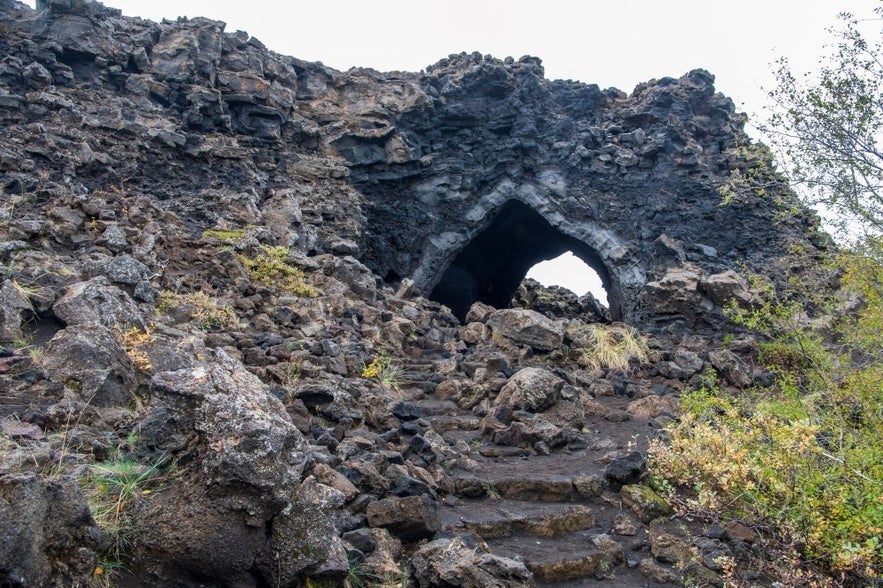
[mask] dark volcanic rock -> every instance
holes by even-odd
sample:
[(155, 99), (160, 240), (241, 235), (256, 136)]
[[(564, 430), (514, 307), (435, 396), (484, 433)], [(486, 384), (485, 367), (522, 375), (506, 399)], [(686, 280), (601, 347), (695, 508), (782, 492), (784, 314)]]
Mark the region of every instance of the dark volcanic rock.
[[(781, 218), (769, 203), (792, 204), (793, 195), (743, 131), (743, 118), (703, 70), (640, 84), (631, 95), (577, 82), (546, 80), (539, 58), (500, 59), (474, 54), (453, 55), (417, 74), (353, 68), (346, 73), (271, 52), (254, 38), (205, 17), (153, 23), (88, 0), (39, 0), (36, 12), (16, 1), (0, 0), (0, 272), (0, 416), (5, 424), (0, 451), (2, 497), (0, 571), (1, 584), (78, 585), (94, 570), (93, 527), (70, 485), (23, 480), (19, 473), (52, 468), (80, 478), (103, 458), (175, 464), (172, 475), (126, 511), (137, 530), (125, 562), (144, 585), (304, 585), (310, 580), (340, 583), (347, 564), (339, 531), (371, 526), (363, 564), (379, 578), (402, 576), (402, 544), (432, 537), (441, 527), (436, 497), (579, 500), (619, 504), (610, 493), (638, 480), (646, 465), (639, 453), (605, 461), (630, 449), (625, 434), (654, 435), (643, 419), (675, 416), (678, 386), (712, 365), (735, 387), (751, 385), (751, 345), (716, 354), (706, 342), (718, 338), (725, 303), (753, 304), (755, 295), (735, 271), (767, 275), (775, 286), (809, 271), (825, 244), (807, 211)], [(622, 319), (660, 340), (631, 381), (582, 369), (565, 326)], [(525, 566), (458, 539), (429, 544), (417, 559), (415, 582), (512, 586), (531, 584)], [(522, 282), (531, 265), (570, 250), (596, 270), (608, 292), (609, 312), (590, 301)], [(620, 550), (596, 537), (579, 537), (581, 574), (606, 574), (601, 560), (618, 567)], [(765, 179), (766, 200), (747, 189), (722, 206), (721, 189), (745, 177)], [(515, 475), (496, 480), (474, 477), (489, 461), (498, 469), (517, 458)], [(517, 539), (526, 562), (537, 547), (558, 555), (553, 543)], [(567, 451), (579, 461), (543, 472)], [(710, 557), (721, 551), (714, 542), (701, 544)], [(645, 396), (657, 384), (665, 396)]]
[(98, 530), (77, 483), (71, 479), (44, 480), (32, 475), (0, 477), (0, 572), (0, 585), (9, 586), (87, 585), (97, 563)]
[(633, 452), (615, 459), (605, 468), (605, 476), (609, 479), (620, 484), (629, 484), (637, 481), (646, 469), (647, 465), (646, 460), (641, 452)]
[(369, 524), (373, 527), (384, 527), (401, 540), (410, 542), (433, 536), (441, 527), (437, 503), (427, 495), (420, 496), (390, 497), (369, 504), (366, 512)]
[(440, 586), (459, 586), (471, 588), (496, 588), (529, 587), (534, 586), (533, 576), (522, 562), (488, 553), (481, 553), (477, 547), (468, 545), (463, 538), (456, 537), (451, 539), (438, 539), (427, 544), (414, 554), (412, 564), (415, 579), (421, 588)]

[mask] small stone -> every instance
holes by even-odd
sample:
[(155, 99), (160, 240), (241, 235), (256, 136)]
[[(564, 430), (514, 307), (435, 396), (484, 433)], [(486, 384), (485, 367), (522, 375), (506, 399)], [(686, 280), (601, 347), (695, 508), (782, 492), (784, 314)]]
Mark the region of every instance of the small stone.
[(632, 516), (626, 513), (620, 513), (615, 518), (613, 524), (613, 532), (619, 535), (626, 536), (635, 536), (641, 528), (641, 524)]
[(646, 577), (654, 582), (661, 584), (673, 584), (678, 582), (679, 578), (677, 573), (671, 568), (664, 566), (657, 562), (652, 558), (644, 558), (638, 566), (641, 573)]
[(640, 452), (632, 452), (626, 455), (616, 458), (605, 468), (605, 476), (612, 481), (622, 484), (628, 484), (637, 481), (646, 469), (646, 460)]
[(599, 496), (603, 493), (604, 483), (600, 476), (594, 475), (579, 475), (574, 478), (573, 483), (576, 490), (579, 495), (584, 498), (590, 498)]
[(742, 541), (748, 543), (753, 543), (756, 539), (756, 533), (750, 528), (740, 523), (733, 521), (724, 524), (723, 526), (727, 534), (731, 540)]
[(605, 414), (604, 419), (608, 421), (617, 423), (621, 422), (625, 422), (631, 419), (631, 415), (627, 411), (619, 409), (614, 409), (609, 411)]
[(375, 550), (376, 544), (372, 536), (370, 528), (361, 528), (346, 532), (342, 536), (343, 539), (351, 544), (356, 549), (365, 554), (370, 554)]

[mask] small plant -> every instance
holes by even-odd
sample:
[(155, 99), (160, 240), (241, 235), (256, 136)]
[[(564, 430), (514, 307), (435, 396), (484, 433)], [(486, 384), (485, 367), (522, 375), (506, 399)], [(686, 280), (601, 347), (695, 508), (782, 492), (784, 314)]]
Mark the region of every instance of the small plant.
[(401, 384), (400, 379), (401, 371), (399, 367), (394, 364), (391, 357), (385, 354), (380, 354), (371, 361), (363, 370), (361, 376), (366, 379), (372, 379), (376, 380), (386, 387), (398, 391)]
[[(152, 493), (150, 487), (160, 475), (160, 469), (168, 460), (163, 456), (148, 466), (124, 455), (119, 447), (114, 456), (107, 460), (90, 466), (87, 475), (81, 480), (88, 503), (94, 519), (99, 528), (110, 539), (110, 546), (104, 556), (106, 562), (121, 562), (130, 546), (133, 531), (130, 513), (133, 504)], [(126, 442), (131, 446), (132, 442), (131, 436)]]
[(232, 307), (222, 304), (215, 298), (204, 292), (199, 292), (184, 294), (179, 294), (168, 291), (159, 292), (157, 310), (163, 313), (168, 313), (179, 307), (187, 305), (192, 307), (190, 315), (197, 323), (200, 328), (207, 331), (219, 329), (232, 328), (238, 326), (238, 317)]
[(237, 228), (235, 229), (209, 229), (202, 232), (201, 238), (206, 240), (213, 239), (225, 242), (230, 242), (234, 244), (241, 242), (244, 237), (246, 232), (246, 228)]
[(350, 559), (346, 577), (344, 580), (344, 588), (368, 588), (369, 586), (376, 585), (378, 579), (368, 570), (364, 562), (354, 559)]
[(582, 347), (582, 354), (579, 362), (592, 370), (601, 368), (623, 370), (627, 369), (632, 359), (641, 362), (646, 361), (649, 352), (646, 339), (638, 333), (636, 329), (622, 324), (605, 325), (599, 324), (591, 324), (580, 327), (570, 334)]
[(124, 350), (133, 363), (136, 368), (141, 371), (148, 371), (152, 369), (150, 359), (143, 347), (154, 340), (151, 331), (147, 328), (133, 327), (125, 331), (120, 332), (117, 337)]
[(319, 291), (314, 287), (306, 283), (303, 271), (291, 265), (288, 261), (290, 250), (286, 247), (274, 246), (262, 246), (259, 254), (254, 257), (239, 255), (240, 261), (247, 271), (252, 282), (271, 288), (275, 287), (301, 297), (311, 298), (319, 295)]
[(492, 483), (487, 483), (485, 486), (485, 492), (489, 499), (494, 500), (501, 500), (501, 495), (498, 488)]

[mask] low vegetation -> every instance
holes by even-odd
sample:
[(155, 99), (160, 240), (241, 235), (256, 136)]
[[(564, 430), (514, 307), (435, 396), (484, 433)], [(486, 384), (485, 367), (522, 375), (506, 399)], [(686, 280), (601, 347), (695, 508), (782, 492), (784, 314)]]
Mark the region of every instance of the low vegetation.
[(646, 338), (639, 334), (637, 330), (629, 326), (621, 324), (606, 325), (595, 323), (581, 326), (568, 333), (581, 349), (580, 363), (591, 369), (598, 369), (627, 370), (632, 362), (641, 363), (647, 361), (648, 349)]
[(246, 232), (246, 228), (236, 228), (234, 229), (210, 229), (203, 231), (200, 238), (208, 240), (217, 240), (234, 244), (238, 244), (245, 236)]
[[(653, 471), (687, 510), (742, 520), (768, 531), (769, 543), (783, 553), (790, 551), (843, 581), (866, 585), (883, 581), (883, 337), (883, 242), (872, 240), (835, 261), (845, 291), (826, 303), (832, 314), (811, 319), (807, 307), (826, 308), (815, 292), (793, 291), (783, 297), (770, 299), (750, 312), (734, 313), (732, 318), (761, 332), (759, 359), (774, 378), (772, 386), (758, 386), (734, 397), (710, 382), (683, 397), (684, 417), (670, 429), (670, 443), (657, 445), (652, 452)], [(837, 301), (861, 296), (862, 304), (856, 312), (845, 314)]]
[(239, 259), (247, 271), (252, 282), (270, 288), (277, 288), (300, 297), (311, 298), (318, 296), (320, 292), (313, 286), (306, 283), (303, 271), (289, 263), (288, 259), (290, 251), (287, 247), (280, 247), (262, 246), (260, 253), (253, 257), (240, 254)]
[(238, 317), (234, 309), (215, 298), (204, 292), (197, 292), (182, 294), (169, 291), (159, 292), (157, 310), (163, 313), (171, 313), (179, 310), (189, 314), (190, 318), (196, 321), (199, 327), (206, 331), (235, 328), (238, 323)]
[(148, 344), (153, 340), (153, 336), (149, 328), (133, 327), (124, 331), (120, 332), (117, 336), (123, 348), (135, 367), (141, 371), (150, 371), (152, 367), (149, 357), (144, 348)]
[(125, 567), (124, 563), (130, 552), (135, 531), (131, 513), (138, 501), (146, 499), (166, 473), (167, 459), (162, 457), (149, 464), (140, 463), (129, 454), (138, 438), (131, 434), (122, 445), (106, 460), (90, 465), (86, 474), (80, 479), (92, 516), (109, 546), (100, 556), (100, 562), (94, 573), (101, 584), (111, 585), (117, 572)]
[(374, 379), (387, 388), (396, 391), (400, 389), (401, 383), (400, 379), (401, 371), (399, 367), (394, 363), (392, 357), (386, 354), (381, 353), (374, 358), (363, 370), (361, 376), (366, 379)]

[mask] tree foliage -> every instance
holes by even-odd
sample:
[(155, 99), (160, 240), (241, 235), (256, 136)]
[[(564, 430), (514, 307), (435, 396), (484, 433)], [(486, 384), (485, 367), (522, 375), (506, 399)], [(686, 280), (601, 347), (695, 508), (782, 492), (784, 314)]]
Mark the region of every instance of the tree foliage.
[(841, 27), (830, 29), (836, 41), (828, 46), (829, 55), (821, 60), (818, 70), (801, 76), (795, 75), (787, 58), (778, 59), (776, 72), (777, 85), (769, 94), (773, 102), (772, 113), (764, 129), (792, 181), (802, 186), (802, 195), (831, 215), (835, 228), (843, 233), (860, 231), (873, 234), (883, 234), (883, 25), (883, 5), (876, 7), (874, 19), (860, 20), (848, 13), (840, 13)]

